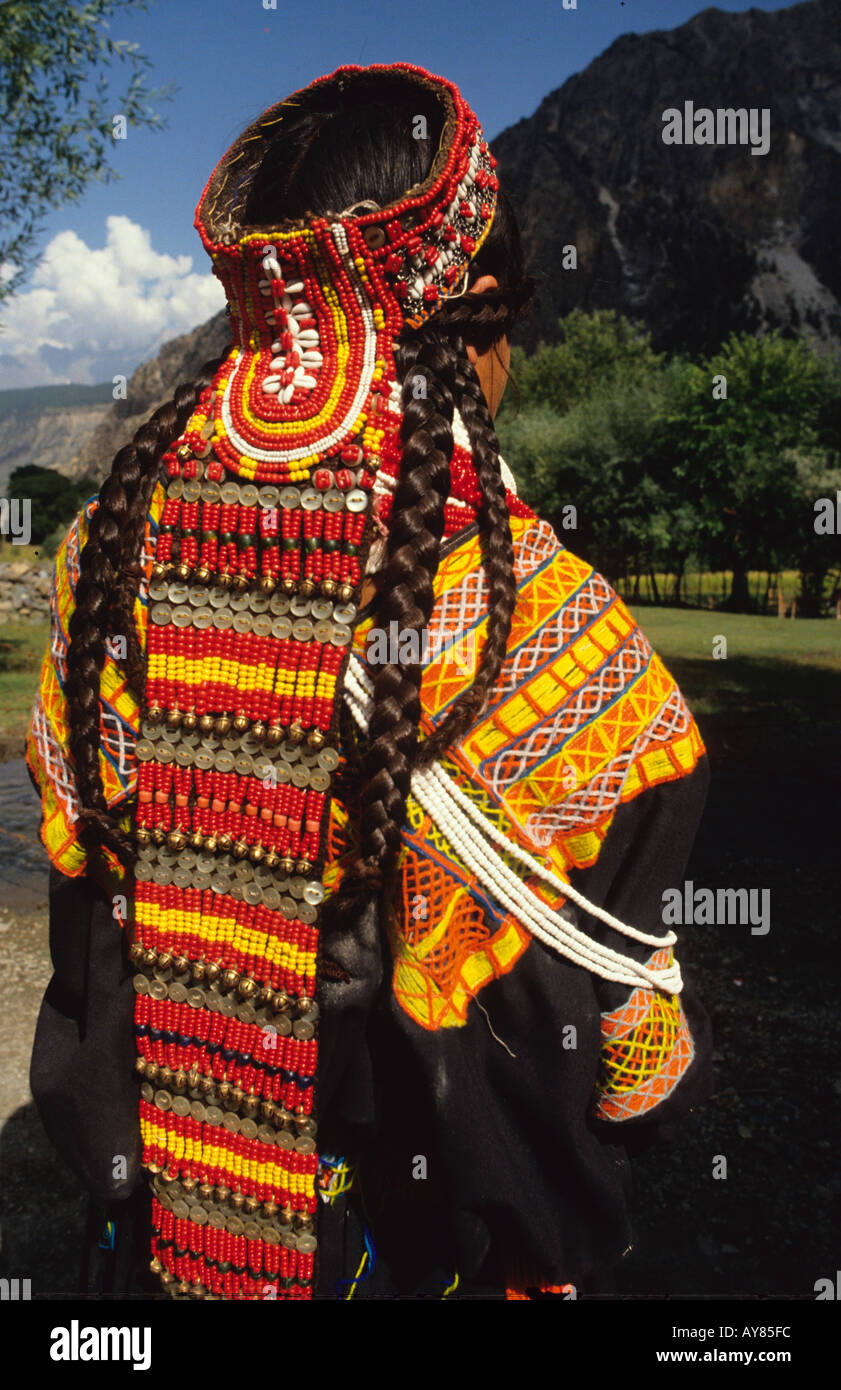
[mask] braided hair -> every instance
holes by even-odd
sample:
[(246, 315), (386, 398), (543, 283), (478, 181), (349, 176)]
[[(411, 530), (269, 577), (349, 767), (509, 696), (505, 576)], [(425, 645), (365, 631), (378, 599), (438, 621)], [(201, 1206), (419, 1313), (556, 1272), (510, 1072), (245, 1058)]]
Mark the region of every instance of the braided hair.
[(140, 559), (147, 513), (163, 453), (184, 428), (224, 356), (204, 364), (195, 382), (178, 386), (173, 399), (159, 407), (115, 457), (111, 472), (100, 490), (98, 504), (89, 521), (87, 538), (81, 552), (74, 611), (70, 621), (65, 691), (69, 723), (69, 749), (75, 766), (77, 793), (80, 806), (78, 839), (90, 850), (104, 843), (126, 864), (135, 859), (134, 845), (108, 810), (104, 794), (99, 759), (100, 735), (99, 693), (108, 633), (119, 633), (126, 638), (126, 678), (136, 690), (142, 689), (144, 663), (135, 632), (132, 609), (141, 571)]
[[(374, 609), (378, 622), (422, 634), (430, 619), (451, 476), (454, 412), (457, 407), (469, 435), (481, 497), (478, 522), (489, 595), (487, 634), (473, 683), (453, 704), (429, 738), (418, 741), (422, 666), (404, 662), (377, 667), (359, 803), (360, 849), (330, 904), (332, 914), (350, 922), (369, 897), (383, 889), (397, 864), (412, 769), (440, 754), (472, 725), (497, 678), (505, 656), (516, 596), (513, 549), (496, 433), (478, 376), (467, 354), (467, 340), (480, 352), (496, 345), (530, 309), (533, 283), (525, 274), (519, 233), (508, 199), (500, 187), (491, 230), (471, 263), (467, 293), (448, 301), (418, 329), (405, 328), (394, 343), (395, 364), (402, 383), (401, 468), (390, 514), (386, 550)], [(362, 73), (352, 82), (323, 83), (301, 94), (282, 122), (248, 189), (243, 214), (245, 224), (269, 226), (284, 220), (324, 216), (369, 198), (386, 207), (427, 176), (443, 129), (443, 114), (436, 100), (395, 74)], [(99, 766), (98, 692), (108, 622), (118, 621), (131, 636), (126, 666), (129, 682), (141, 689), (143, 666), (130, 619), (146, 515), (161, 455), (183, 428), (218, 363), (209, 363), (194, 384), (179, 389), (173, 402), (161, 408), (116, 457), (84, 548), (68, 657), (68, 696), (85, 844), (105, 843), (131, 862), (132, 846), (106, 809)], [(500, 288), (482, 295), (468, 288), (482, 274), (494, 275)], [(427, 139), (407, 137), (419, 112), (427, 118)], [(418, 375), (425, 379), (425, 394), (418, 399), (413, 386)]]

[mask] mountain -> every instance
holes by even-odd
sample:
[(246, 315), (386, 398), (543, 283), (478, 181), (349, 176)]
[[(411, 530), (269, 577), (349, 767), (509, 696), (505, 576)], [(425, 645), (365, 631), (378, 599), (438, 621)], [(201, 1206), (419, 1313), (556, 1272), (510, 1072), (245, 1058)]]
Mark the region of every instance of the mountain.
[(32, 463), (66, 472), (68, 462), (90, 437), (93, 430), (107, 416), (112, 400), (112, 386), (107, 383), (91, 387), (79, 385), (48, 386), (0, 391), (0, 489), (4, 492), (11, 470)]
[(108, 473), (114, 456), (159, 405), (171, 398), (177, 386), (193, 380), (205, 362), (220, 355), (230, 345), (231, 337), (227, 310), (223, 309), (209, 321), (188, 333), (167, 342), (156, 357), (138, 367), (128, 382), (126, 400), (117, 400), (93, 432), (70, 458), (64, 471), (71, 477), (80, 477), (89, 473), (101, 479)]
[[(781, 11), (726, 13), (711, 7), (676, 29), (620, 37), (601, 56), (546, 97), (533, 115), (504, 130), (492, 143), (502, 181), (518, 215), (530, 270), (539, 278), (539, 304), (516, 338), (526, 348), (557, 336), (557, 317), (573, 309), (613, 308), (646, 324), (658, 349), (713, 350), (732, 329), (760, 332), (776, 327), (806, 333), (823, 343), (841, 340), (841, 0), (812, 0)], [(663, 113), (671, 107), (683, 112), (688, 101), (697, 109), (754, 108), (770, 112), (770, 147), (767, 154), (753, 154), (749, 145), (665, 144)], [(577, 247), (578, 269), (562, 268), (563, 247)]]

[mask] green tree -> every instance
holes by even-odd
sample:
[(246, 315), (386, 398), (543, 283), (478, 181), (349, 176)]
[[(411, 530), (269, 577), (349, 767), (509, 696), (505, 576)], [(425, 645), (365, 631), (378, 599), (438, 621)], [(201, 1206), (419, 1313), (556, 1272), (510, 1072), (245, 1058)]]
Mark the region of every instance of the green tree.
[[(648, 376), (662, 364), (665, 355), (653, 353), (650, 343), (650, 336), (642, 326), (611, 310), (599, 310), (589, 314), (578, 308), (559, 320), (560, 340), (550, 345), (543, 343), (528, 357), (520, 347), (513, 348), (511, 367), (522, 394), (523, 405), (547, 405), (559, 414), (564, 414), (587, 396), (599, 380), (608, 372), (613, 372), (625, 379)], [(513, 402), (506, 396), (499, 413), (502, 418), (511, 413)]]
[(713, 568), (732, 568), (733, 576), (729, 605), (742, 611), (749, 606), (748, 573), (751, 569), (777, 570), (783, 561), (798, 563), (803, 541), (804, 481), (795, 464), (795, 454), (814, 459), (822, 454), (837, 368), (821, 359), (806, 341), (785, 339), (775, 332), (758, 339), (745, 333), (731, 336), (716, 354), (696, 364), (682, 362), (675, 370), (671, 395), (658, 423), (658, 477), (672, 471), (683, 500), (693, 506), (699, 518), (698, 545)]
[[(612, 581), (629, 573), (651, 572), (672, 556), (676, 533), (671, 521), (675, 501), (653, 473), (650, 458), (657, 421), (663, 409), (666, 382), (659, 359), (652, 357), (646, 365), (638, 362), (633, 371), (615, 363), (590, 382), (588, 392), (563, 414), (559, 414), (547, 403), (528, 404), (518, 416), (499, 414), (497, 425), (503, 455), (515, 473), (523, 499), (551, 522), (562, 540), (594, 562)], [(576, 508), (576, 529), (570, 535), (564, 508)], [(687, 526), (691, 542), (695, 528), (691, 521)]]
[[(148, 10), (147, 0), (90, 0), (78, 5), (50, 0), (0, 0), (0, 275), (0, 304), (11, 296), (34, 265), (33, 249), (47, 212), (78, 200), (90, 181), (108, 182), (119, 176), (107, 160), (115, 135), (114, 116), (121, 115), (130, 127), (162, 127), (165, 123), (151, 104), (171, 97), (174, 88), (148, 89), (143, 76), (150, 65), (135, 43), (109, 36), (109, 18), (128, 9)], [(128, 82), (117, 94), (110, 91), (109, 74), (115, 63), (128, 68)]]
[(11, 471), (6, 492), (8, 498), (28, 499), (31, 504), (31, 543), (40, 547), (49, 538), (61, 540), (68, 526), (85, 501), (98, 491), (98, 484), (90, 478), (72, 480), (53, 470), (32, 464), (19, 467)]

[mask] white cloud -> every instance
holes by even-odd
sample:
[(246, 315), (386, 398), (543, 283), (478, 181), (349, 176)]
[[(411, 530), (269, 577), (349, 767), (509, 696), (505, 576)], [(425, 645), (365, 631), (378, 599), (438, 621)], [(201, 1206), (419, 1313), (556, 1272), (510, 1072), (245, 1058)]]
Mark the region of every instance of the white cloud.
[(65, 230), (53, 237), (28, 286), (3, 306), (0, 336), (0, 385), (6, 387), (75, 382), (87, 384), (110, 380), (116, 374), (129, 375), (140, 362), (154, 355), (165, 341), (204, 322), (225, 305), (224, 292), (212, 273), (195, 273), (191, 255), (174, 257), (158, 253), (151, 246), (149, 232), (124, 215), (108, 216), (105, 247), (91, 249), (74, 231)]

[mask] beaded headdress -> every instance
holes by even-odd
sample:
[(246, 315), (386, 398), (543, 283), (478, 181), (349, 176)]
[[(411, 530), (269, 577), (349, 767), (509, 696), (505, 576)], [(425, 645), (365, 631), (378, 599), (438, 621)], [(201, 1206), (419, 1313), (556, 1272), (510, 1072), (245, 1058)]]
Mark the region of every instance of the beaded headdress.
[(241, 218), (251, 180), (296, 93), (254, 122), (221, 160), (197, 205), (196, 225), (229, 301), (234, 344), (181, 436), (164, 455), (148, 563), (147, 669), (138, 757), (134, 959), (143, 1161), (152, 1185), (152, 1267), (169, 1293), (182, 1297), (311, 1298), (317, 1246), (319, 934), (331, 785), (338, 763), (339, 705), (370, 543), (378, 472), (400, 458), (400, 415), (387, 407), (398, 387), (392, 344), (405, 325), (418, 327), (466, 283), (468, 266), (492, 225), (499, 181), (477, 120), (453, 84), (410, 64), (342, 67), (312, 86), (374, 72), (399, 74), (432, 91), (444, 107), (444, 131), (428, 177), (389, 208), (369, 204), (275, 227), (244, 226)]

